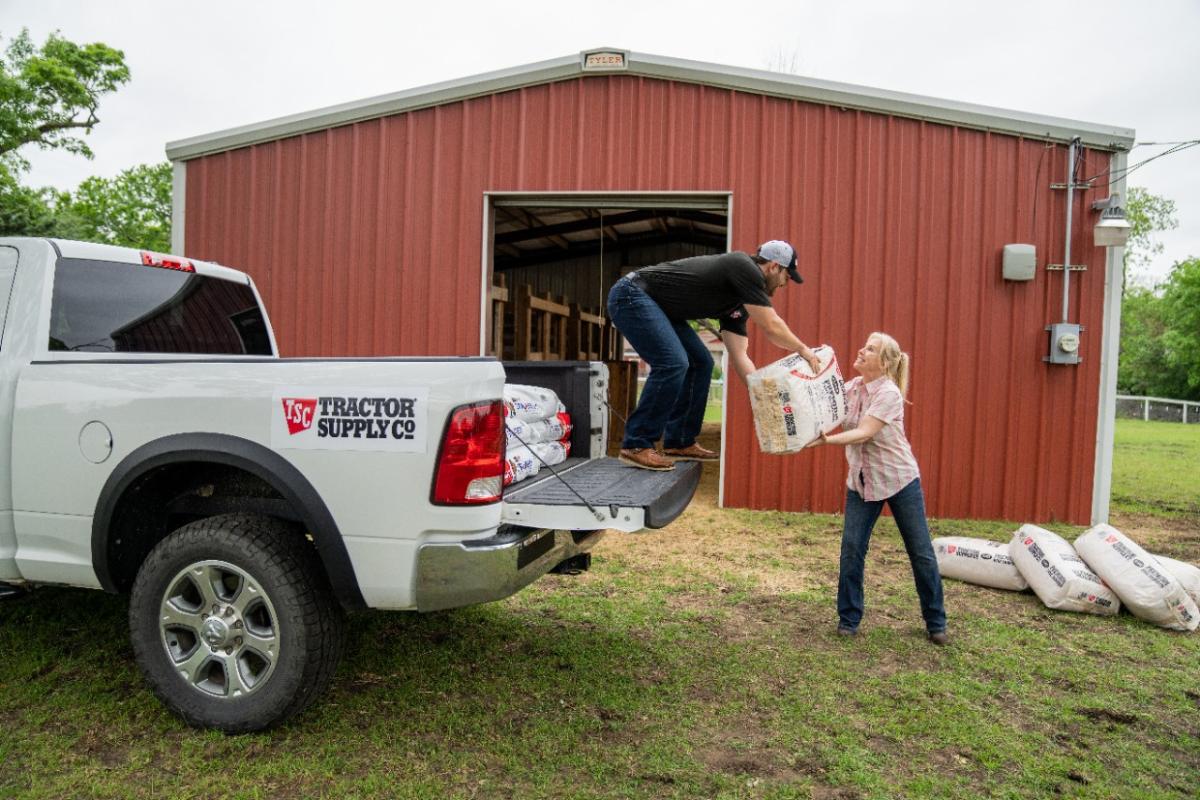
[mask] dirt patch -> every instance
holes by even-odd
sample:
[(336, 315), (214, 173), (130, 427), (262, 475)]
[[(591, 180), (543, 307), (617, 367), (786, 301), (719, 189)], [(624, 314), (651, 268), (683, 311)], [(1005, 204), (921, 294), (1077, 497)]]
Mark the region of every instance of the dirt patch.
[(1100, 708), (1082, 708), (1078, 710), (1080, 714), (1096, 722), (1103, 722), (1121, 725), (1132, 725), (1138, 722), (1138, 718), (1136, 715)]

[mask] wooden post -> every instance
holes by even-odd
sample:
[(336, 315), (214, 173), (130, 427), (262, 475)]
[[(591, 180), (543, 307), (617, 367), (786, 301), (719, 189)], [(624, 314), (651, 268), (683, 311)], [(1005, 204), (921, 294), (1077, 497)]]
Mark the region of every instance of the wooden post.
[(609, 370), (609, 380), (608, 403), (613, 412), (610, 416), (608, 448), (611, 454), (615, 454), (619, 449), (624, 434), (625, 424), (622, 418), (627, 419), (636, 406), (638, 381), (638, 362), (632, 361), (615, 360), (606, 362)]
[(519, 361), (530, 360), (532, 353), (532, 288), (526, 283), (515, 288), (514, 315), (514, 348), (513, 359)]
[(492, 313), (491, 318), (491, 350), (490, 354), (498, 358), (503, 358), (505, 317), (510, 293), (506, 287), (506, 280), (503, 274), (494, 276), (497, 283), (491, 287), (490, 293)]

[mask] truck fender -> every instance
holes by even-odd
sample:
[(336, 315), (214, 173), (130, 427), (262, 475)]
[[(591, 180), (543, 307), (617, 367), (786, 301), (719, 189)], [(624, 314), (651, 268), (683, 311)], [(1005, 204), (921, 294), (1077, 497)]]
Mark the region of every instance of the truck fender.
[(351, 560), (337, 525), (321, 497), (299, 470), (277, 453), (262, 445), (243, 438), (218, 433), (188, 433), (168, 436), (142, 445), (120, 461), (110, 474), (98, 498), (92, 529), (92, 555), (95, 572), (103, 588), (111, 592), (120, 591), (110, 572), (107, 556), (111, 524), (119, 502), (127, 489), (150, 470), (175, 463), (202, 462), (231, 466), (256, 476), (274, 488), (294, 510), (311, 535), (338, 601), (347, 609), (365, 608), (366, 604), (359, 588)]

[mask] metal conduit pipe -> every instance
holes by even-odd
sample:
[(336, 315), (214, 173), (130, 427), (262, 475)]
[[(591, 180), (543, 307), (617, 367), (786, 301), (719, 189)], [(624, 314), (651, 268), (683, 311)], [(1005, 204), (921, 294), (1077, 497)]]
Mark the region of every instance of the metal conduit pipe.
[(1069, 320), (1069, 293), (1071, 266), (1072, 215), (1073, 211), (1075, 182), (1074, 182), (1077, 148), (1080, 142), (1080, 137), (1074, 137), (1069, 144), (1068, 171), (1066, 186), (1067, 207), (1066, 212), (1066, 230), (1063, 272), (1062, 322), (1066, 324)]

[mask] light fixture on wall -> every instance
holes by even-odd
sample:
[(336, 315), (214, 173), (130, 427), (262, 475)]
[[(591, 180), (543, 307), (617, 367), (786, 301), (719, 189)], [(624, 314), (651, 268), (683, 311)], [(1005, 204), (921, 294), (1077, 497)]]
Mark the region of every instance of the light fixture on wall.
[(1102, 211), (1100, 219), (1094, 229), (1094, 244), (1098, 247), (1125, 246), (1130, 233), (1131, 226), (1120, 203), (1120, 195), (1115, 193), (1109, 197), (1092, 203), (1092, 209)]

